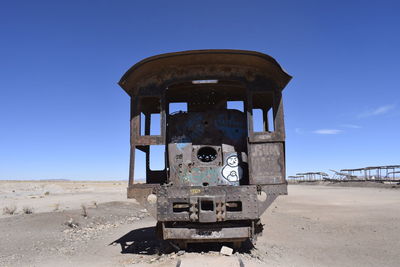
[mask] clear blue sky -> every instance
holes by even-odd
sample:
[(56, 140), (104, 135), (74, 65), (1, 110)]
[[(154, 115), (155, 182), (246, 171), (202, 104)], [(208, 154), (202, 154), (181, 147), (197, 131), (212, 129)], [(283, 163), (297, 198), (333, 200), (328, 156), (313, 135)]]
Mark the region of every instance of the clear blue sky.
[[(294, 77), (284, 92), (287, 141), (287, 171), (289, 176), (299, 172), (358, 167), (383, 164), (400, 164), (400, 62), (400, 5), (397, 1), (98, 1), (2, 1), (0, 15), (0, 179), (28, 179), (51, 178), (80, 179), (126, 179), (128, 175), (129, 141), (129, 97), (116, 83), (129, 67), (141, 59), (160, 53), (193, 49), (224, 48), (254, 50), (272, 55)], [(143, 165), (137, 171), (143, 174)]]

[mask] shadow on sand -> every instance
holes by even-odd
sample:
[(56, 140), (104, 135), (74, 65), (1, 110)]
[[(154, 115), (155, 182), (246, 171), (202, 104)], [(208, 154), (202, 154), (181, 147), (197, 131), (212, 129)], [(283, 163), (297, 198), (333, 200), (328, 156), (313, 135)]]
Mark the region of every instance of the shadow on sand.
[(113, 242), (109, 245), (120, 244), (121, 248), (121, 253), (140, 254), (150, 255), (159, 254), (164, 245), (162, 240), (157, 239), (155, 231), (155, 227), (144, 227), (146, 228), (141, 228), (133, 230), (124, 235), (118, 239)]
[[(156, 235), (156, 231), (155, 227), (146, 227), (133, 230), (114, 241), (109, 245), (120, 244), (122, 254), (131, 254), (154, 255), (168, 254), (174, 252), (176, 252), (180, 249), (175, 245), (170, 243), (170, 242), (158, 239)], [(208, 243), (192, 243), (188, 245), (186, 252), (204, 253), (211, 252), (219, 252), (223, 245), (227, 246), (232, 247), (232, 243), (206, 242)], [(254, 248), (253, 244), (249, 241), (247, 241), (242, 244), (241, 248), (236, 252), (250, 254), (252, 249)]]

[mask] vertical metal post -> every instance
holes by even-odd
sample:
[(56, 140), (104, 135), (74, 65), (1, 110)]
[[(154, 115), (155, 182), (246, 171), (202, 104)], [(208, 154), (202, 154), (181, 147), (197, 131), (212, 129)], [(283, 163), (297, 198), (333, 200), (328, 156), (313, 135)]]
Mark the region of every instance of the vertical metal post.
[(131, 100), (131, 104), (130, 109), (131, 107), (130, 118), (130, 158), (129, 171), (129, 175), (128, 188), (134, 185), (134, 176), (135, 150), (135, 132), (137, 129), (137, 125), (135, 125), (137, 122), (136, 118), (137, 114), (136, 109), (137, 111), (137, 102), (132, 99)]
[(264, 109), (262, 109), (263, 119), (263, 130), (266, 131), (270, 131), (269, 127), (268, 114), (268, 110)]

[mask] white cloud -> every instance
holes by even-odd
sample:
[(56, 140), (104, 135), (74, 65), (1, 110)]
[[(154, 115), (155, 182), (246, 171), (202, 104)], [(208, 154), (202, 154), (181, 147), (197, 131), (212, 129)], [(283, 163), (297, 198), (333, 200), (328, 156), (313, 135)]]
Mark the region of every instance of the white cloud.
[(361, 126), (352, 124), (342, 124), (341, 127), (354, 129), (358, 129), (363, 128)]
[(372, 110), (364, 112), (364, 113), (359, 114), (359, 118), (371, 117), (372, 116), (382, 115), (387, 113), (395, 108), (395, 105), (391, 104), (393, 105), (387, 105), (381, 106)]
[(329, 135), (334, 135), (342, 133), (344, 131), (337, 129), (319, 129), (312, 132), (316, 134)]
[(303, 134), (304, 132), (302, 128), (295, 128), (295, 132), (298, 134)]

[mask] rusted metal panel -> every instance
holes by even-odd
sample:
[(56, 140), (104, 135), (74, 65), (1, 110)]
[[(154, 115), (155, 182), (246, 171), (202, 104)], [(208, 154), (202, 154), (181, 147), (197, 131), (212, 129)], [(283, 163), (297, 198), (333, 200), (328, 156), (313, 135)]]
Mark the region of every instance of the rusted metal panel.
[[(226, 220), (239, 220), (258, 219), (257, 186), (217, 186), (197, 187), (193, 186), (191, 187), (160, 187), (157, 195), (158, 199), (157, 205), (158, 207), (158, 221), (201, 221), (214, 222)], [(190, 207), (185, 211), (174, 212), (173, 207), (175, 203), (187, 203)], [(202, 202), (211, 202), (214, 208), (202, 209)], [(237, 203), (241, 207), (229, 207), (229, 203)]]
[[(160, 221), (199, 221), (199, 201), (210, 196), (215, 202), (215, 207), (216, 221), (257, 219), (279, 195), (283, 195), (287, 194), (287, 188), (286, 184), (274, 185), (252, 186), (230, 187), (216, 187), (213, 189), (208, 188), (205, 191), (203, 187), (181, 187), (177, 188), (169, 187), (162, 187), (158, 185), (150, 184), (136, 184), (128, 188), (128, 198), (134, 198), (143, 206), (147, 208), (152, 216)], [(236, 201), (241, 201), (243, 211), (237, 211), (229, 212), (226, 208), (226, 203), (231, 203)], [(187, 211), (173, 212), (173, 203), (189, 203), (190, 208)], [(153, 194), (153, 198), (148, 197)]]
[(250, 163), (250, 184), (281, 184), (285, 182), (284, 173), (285, 162), (284, 161), (284, 147), (282, 143), (259, 143), (255, 144), (251, 144), (249, 153)]
[(164, 228), (164, 239), (171, 240), (177, 240), (181, 239), (190, 240), (202, 240), (205, 242), (213, 240), (224, 240), (229, 241), (229, 239), (245, 239), (251, 237), (251, 232), (250, 227), (243, 227), (221, 228), (216, 228), (210, 227), (209, 229), (177, 228)]
[(285, 182), (284, 184), (272, 185), (267, 185), (257, 186), (257, 195), (258, 211), (258, 215), (261, 216), (264, 212), (273, 202), (279, 195), (287, 195), (287, 185)]
[(284, 88), (291, 78), (272, 57), (264, 54), (252, 51), (236, 50), (193, 50), (188, 51), (164, 54), (148, 58), (136, 64), (126, 72), (119, 82), (120, 86), (129, 94), (133, 96), (138, 88), (145, 87), (149, 84), (160, 85), (168, 80), (176, 80), (183, 77), (191, 78), (195, 72), (201, 80), (205, 78), (212, 79), (218, 74), (225, 77), (244, 77), (248, 80), (254, 80), (254, 76), (258, 75), (269, 78), (274, 81), (278, 88)]
[(136, 184), (128, 187), (127, 192), (127, 197), (136, 199), (142, 206), (146, 208), (151, 215), (155, 218), (157, 217), (157, 198), (156, 196), (160, 186), (159, 185), (151, 184)]

